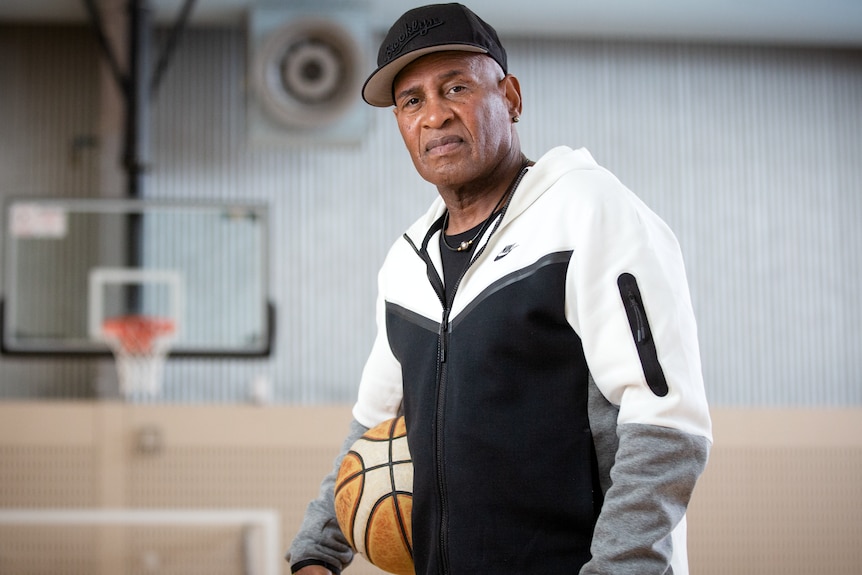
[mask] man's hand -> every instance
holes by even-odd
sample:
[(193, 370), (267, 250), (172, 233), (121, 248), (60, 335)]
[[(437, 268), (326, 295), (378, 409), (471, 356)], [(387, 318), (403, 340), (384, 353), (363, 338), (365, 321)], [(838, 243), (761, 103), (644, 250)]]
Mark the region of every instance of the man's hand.
[(322, 566), (315, 565), (311, 565), (302, 568), (293, 575), (333, 575), (331, 571)]

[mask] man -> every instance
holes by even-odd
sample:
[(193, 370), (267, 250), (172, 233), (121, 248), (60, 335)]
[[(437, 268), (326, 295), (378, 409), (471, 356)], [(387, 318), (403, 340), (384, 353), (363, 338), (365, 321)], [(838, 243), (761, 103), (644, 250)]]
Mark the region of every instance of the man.
[[(362, 376), (348, 446), (366, 429), (403, 411), (414, 465), (413, 538), (416, 574), (578, 573), (590, 575), (687, 573), (684, 515), (692, 490), (706, 463), (712, 434), (703, 386), (696, 331), (682, 259), (675, 237), (665, 224), (584, 150), (556, 147), (533, 163), (523, 155), (515, 127), (523, 110), (518, 80), (507, 72), (506, 53), (493, 29), (462, 5), (448, 4), (411, 9), (392, 26), (380, 49), (377, 68), (363, 87), (363, 97), (371, 106), (393, 107), (397, 124), (418, 173), (437, 187), (440, 198), (392, 247), (379, 273), (378, 335)], [(353, 556), (334, 520), (331, 474), (323, 483), (320, 498), (312, 502), (288, 556), (294, 571), (303, 575), (339, 573)]]

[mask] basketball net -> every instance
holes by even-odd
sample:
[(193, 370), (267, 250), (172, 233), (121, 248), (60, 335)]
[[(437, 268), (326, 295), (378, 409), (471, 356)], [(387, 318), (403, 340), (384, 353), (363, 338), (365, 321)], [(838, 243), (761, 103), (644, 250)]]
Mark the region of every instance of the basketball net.
[(102, 324), (102, 335), (112, 351), (117, 364), (120, 394), (124, 396), (142, 392), (151, 395), (156, 395), (161, 387), (161, 377), (166, 357), (174, 338), (176, 327), (173, 319), (139, 315), (129, 315), (105, 319)]

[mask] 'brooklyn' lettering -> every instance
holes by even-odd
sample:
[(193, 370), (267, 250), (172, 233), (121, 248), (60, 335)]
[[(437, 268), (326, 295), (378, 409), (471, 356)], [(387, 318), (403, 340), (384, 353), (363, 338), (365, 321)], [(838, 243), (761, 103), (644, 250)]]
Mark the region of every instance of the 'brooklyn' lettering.
[(384, 62), (388, 62), (399, 54), (406, 44), (417, 36), (425, 35), (429, 29), (445, 24), (446, 23), (438, 18), (427, 18), (423, 20), (414, 20), (406, 24), (402, 32), (395, 41), (386, 46), (385, 57)]

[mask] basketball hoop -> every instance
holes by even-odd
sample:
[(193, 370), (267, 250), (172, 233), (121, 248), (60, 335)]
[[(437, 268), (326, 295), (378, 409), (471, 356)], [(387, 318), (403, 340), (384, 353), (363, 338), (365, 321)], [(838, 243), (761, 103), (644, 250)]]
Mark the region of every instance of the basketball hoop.
[(142, 392), (152, 395), (157, 394), (160, 388), (162, 371), (165, 360), (176, 332), (174, 319), (142, 315), (128, 315), (105, 319), (102, 323), (102, 336), (113, 352), (117, 364), (120, 390), (122, 395), (127, 396), (136, 392)]

